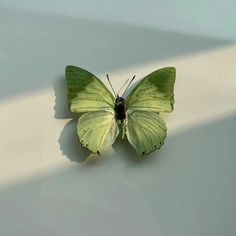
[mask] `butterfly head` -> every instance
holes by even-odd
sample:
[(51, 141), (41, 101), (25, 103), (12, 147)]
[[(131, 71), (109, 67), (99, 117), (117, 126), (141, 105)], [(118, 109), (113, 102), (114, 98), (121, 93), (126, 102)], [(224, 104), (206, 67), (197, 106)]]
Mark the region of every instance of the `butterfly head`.
[(125, 100), (122, 96), (121, 98), (117, 93), (117, 96), (115, 102), (116, 105), (120, 105), (123, 104), (121, 105), (125, 104)]

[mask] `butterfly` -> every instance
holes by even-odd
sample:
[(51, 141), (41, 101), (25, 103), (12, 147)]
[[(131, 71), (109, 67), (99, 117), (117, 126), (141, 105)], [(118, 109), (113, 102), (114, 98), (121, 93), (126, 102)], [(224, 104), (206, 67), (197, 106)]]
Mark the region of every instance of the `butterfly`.
[[(114, 96), (101, 80), (91, 73), (79, 67), (69, 65), (65, 68), (67, 87), (67, 91), (68, 105), (71, 112), (78, 113), (83, 113), (78, 120), (77, 129), (77, 133), (81, 144), (93, 153), (100, 155), (113, 144), (119, 134), (120, 134), (123, 140), (126, 135), (129, 142), (136, 151), (138, 155), (147, 155), (154, 151), (162, 146), (166, 137), (167, 129), (164, 121), (159, 115), (160, 112), (172, 112), (174, 103), (174, 93), (173, 93), (176, 74), (175, 67), (168, 67), (162, 68), (151, 73), (142, 79), (129, 94), (126, 99), (118, 94)], [(107, 74), (108, 82), (111, 84)]]

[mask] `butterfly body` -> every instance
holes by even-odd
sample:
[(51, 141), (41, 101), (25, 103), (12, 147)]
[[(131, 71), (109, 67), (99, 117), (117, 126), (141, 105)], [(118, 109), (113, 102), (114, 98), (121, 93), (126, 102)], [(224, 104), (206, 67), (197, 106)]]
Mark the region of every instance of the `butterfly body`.
[(126, 118), (126, 112), (125, 99), (121, 97), (117, 96), (116, 100), (115, 101), (115, 108), (114, 106), (115, 116), (116, 120), (120, 123), (123, 123)]
[(95, 76), (89, 72), (81, 68), (70, 65), (66, 67), (66, 77), (68, 92), (68, 102), (69, 108), (72, 112), (81, 113), (85, 113), (78, 119), (77, 132), (81, 144), (92, 152), (100, 155), (113, 144), (120, 133), (123, 139), (126, 135), (129, 142), (134, 148), (139, 155), (146, 155), (154, 151), (162, 146), (166, 137), (167, 128), (164, 121), (159, 115), (160, 112), (170, 112), (173, 110), (174, 98), (173, 92), (175, 79), (175, 67), (169, 67), (163, 68), (153, 72), (142, 79), (125, 99), (117, 95), (115, 98), (103, 83)]

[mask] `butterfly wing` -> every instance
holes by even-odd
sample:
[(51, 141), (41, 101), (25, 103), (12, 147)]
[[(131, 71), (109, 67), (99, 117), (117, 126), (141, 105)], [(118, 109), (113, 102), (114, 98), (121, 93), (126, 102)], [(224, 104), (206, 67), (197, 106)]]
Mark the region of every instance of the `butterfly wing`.
[(94, 153), (101, 154), (108, 148), (112, 145), (119, 133), (119, 129), (115, 119), (114, 108), (115, 99), (111, 93), (101, 81), (95, 76), (89, 72), (81, 68), (70, 65), (66, 67), (66, 77), (68, 92), (68, 104), (71, 111), (79, 113), (82, 112), (89, 112), (84, 114), (79, 118), (77, 126), (77, 133), (81, 142), (83, 146), (87, 147), (90, 151)]
[(166, 131), (167, 131), (165, 123), (157, 113), (144, 111), (131, 111), (133, 112), (128, 112), (127, 116), (126, 133), (128, 140), (130, 143), (132, 145), (139, 155), (146, 155), (154, 151), (159, 148), (164, 142), (164, 140), (166, 136)]
[(173, 92), (175, 80), (175, 68), (171, 67), (167, 67), (155, 71), (150, 74), (143, 79), (133, 90), (127, 98), (126, 102), (127, 112), (126, 134), (129, 142), (132, 145), (139, 155), (146, 155), (159, 148), (164, 142), (166, 135), (167, 129), (165, 123), (162, 119), (158, 114), (160, 112), (171, 112), (173, 109), (174, 100), (174, 96)]
[(137, 110), (157, 112), (171, 112), (173, 109), (174, 100), (174, 96), (173, 92), (176, 72), (174, 67), (167, 67), (155, 71), (148, 75), (142, 80), (138, 84), (132, 91), (129, 95), (126, 100), (126, 106), (128, 110)]
[(65, 68), (66, 75), (66, 79), (68, 91), (67, 96), (68, 94), (68, 104), (71, 112), (87, 112), (94, 111), (109, 110), (113, 110), (114, 105), (115, 101), (114, 97), (111, 93), (101, 81), (95, 76), (89, 72), (81, 68), (70, 65)]
[(83, 114), (79, 119), (77, 127), (77, 131), (80, 141), (84, 147), (86, 147), (92, 152), (97, 154), (101, 154), (114, 143), (115, 140), (119, 133), (119, 128), (114, 117), (114, 111), (99, 111), (95, 112), (91, 112)]

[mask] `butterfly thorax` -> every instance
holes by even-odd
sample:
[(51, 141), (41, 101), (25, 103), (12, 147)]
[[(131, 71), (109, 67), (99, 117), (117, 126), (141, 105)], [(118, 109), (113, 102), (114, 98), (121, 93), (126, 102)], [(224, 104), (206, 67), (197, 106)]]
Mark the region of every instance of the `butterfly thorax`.
[(118, 96), (115, 101), (115, 108), (114, 106), (115, 116), (116, 120), (118, 120), (122, 123), (125, 119), (126, 118), (126, 114), (125, 99), (121, 97)]

